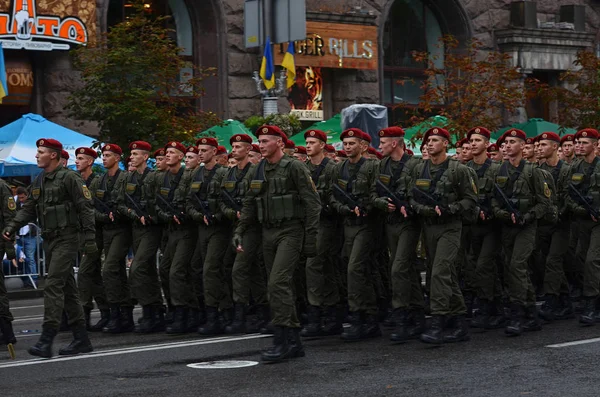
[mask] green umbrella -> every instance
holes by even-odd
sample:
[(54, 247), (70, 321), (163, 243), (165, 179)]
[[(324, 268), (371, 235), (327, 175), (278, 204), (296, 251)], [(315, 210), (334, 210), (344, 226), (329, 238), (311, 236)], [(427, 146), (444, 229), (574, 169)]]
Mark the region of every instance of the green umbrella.
[(411, 140), (415, 135), (419, 134), (423, 135), (427, 130), (433, 127), (445, 127), (447, 124), (447, 118), (443, 116), (433, 116), (422, 122), (409, 128), (405, 129), (405, 140)]
[(337, 114), (328, 120), (324, 121), (316, 122), (306, 129), (294, 135), (290, 139), (297, 145), (305, 145), (304, 133), (312, 129), (322, 130), (327, 133), (328, 139), (328, 143), (334, 145), (341, 142), (340, 136), (342, 131), (341, 130), (341, 114)]
[(563, 127), (557, 124), (549, 122), (539, 118), (533, 118), (524, 123), (514, 124), (508, 127), (503, 128), (493, 133), (492, 137), (496, 139), (500, 137), (503, 133), (512, 128), (518, 129), (524, 131), (528, 137), (532, 138), (544, 132), (554, 132), (560, 135), (572, 134), (576, 133), (576, 130), (569, 128)]
[(231, 148), (229, 141), (232, 136), (238, 134), (247, 134), (253, 136), (250, 131), (242, 122), (232, 119), (228, 119), (220, 125), (212, 127), (202, 132), (200, 135), (204, 136), (209, 135), (214, 135), (217, 140), (219, 144), (225, 146), (229, 151)]

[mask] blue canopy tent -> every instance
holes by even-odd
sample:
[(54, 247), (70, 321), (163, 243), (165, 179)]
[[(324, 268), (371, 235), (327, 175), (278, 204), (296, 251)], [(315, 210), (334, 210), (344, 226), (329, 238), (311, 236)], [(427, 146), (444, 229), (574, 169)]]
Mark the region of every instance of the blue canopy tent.
[[(0, 128), (0, 176), (4, 177), (25, 176), (36, 176), (40, 171), (35, 160), (36, 150), (36, 141), (41, 138), (51, 138), (59, 140), (70, 156), (68, 163), (69, 168), (75, 167), (75, 149), (82, 146), (91, 147), (95, 140), (89, 137), (66, 128), (47, 120), (39, 115), (30, 113), (22, 116), (19, 120)], [(101, 160), (96, 160), (96, 163), (102, 165)]]

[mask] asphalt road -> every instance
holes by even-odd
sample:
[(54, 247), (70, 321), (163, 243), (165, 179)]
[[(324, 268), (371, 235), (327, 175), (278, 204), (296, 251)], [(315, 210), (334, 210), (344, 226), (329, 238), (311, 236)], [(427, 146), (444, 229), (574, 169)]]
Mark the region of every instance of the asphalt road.
[[(516, 338), (505, 338), (502, 330), (473, 334), (470, 342), (434, 347), (414, 341), (401, 345), (393, 345), (388, 342), (389, 329), (384, 332), (384, 337), (363, 342), (345, 343), (335, 337), (306, 340), (306, 357), (278, 364), (260, 364), (242, 368), (224, 369), (190, 368), (190, 364), (227, 360), (259, 361), (260, 350), (270, 345), (270, 338), (262, 335), (247, 335), (207, 338), (191, 334), (175, 337), (159, 334), (142, 336), (133, 334), (113, 335), (91, 334), (95, 350), (92, 354), (45, 360), (32, 357), (25, 351), (37, 340), (41, 323), (42, 299), (12, 302), (12, 309), (16, 319), (14, 324), (18, 340), (16, 360), (9, 360), (7, 350), (0, 350), (0, 395), (7, 396), (336, 396), (600, 396), (600, 378), (597, 374), (600, 349), (600, 325), (583, 329), (573, 320), (546, 325), (543, 330)], [(54, 350), (70, 342), (71, 333), (60, 333), (56, 340)]]

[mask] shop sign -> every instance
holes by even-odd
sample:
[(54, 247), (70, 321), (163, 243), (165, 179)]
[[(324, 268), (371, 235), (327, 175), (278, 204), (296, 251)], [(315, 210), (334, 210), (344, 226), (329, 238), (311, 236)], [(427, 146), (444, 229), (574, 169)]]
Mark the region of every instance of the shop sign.
[[(295, 66), (310, 66), (330, 68), (363, 69), (377, 69), (378, 61), (377, 34), (377, 28), (373, 26), (346, 24), (338, 24), (308, 21), (307, 26), (307, 39), (295, 42)], [(276, 45), (274, 51), (276, 64), (280, 65), (287, 48), (287, 43)]]
[(318, 121), (323, 120), (323, 77), (321, 68), (317, 67), (307, 67), (301, 66), (296, 68), (296, 83), (289, 89), (288, 98), (291, 110), (290, 113), (296, 115), (300, 120), (307, 121)]
[(4, 49), (19, 49), (49, 51), (54, 50), (69, 50), (71, 45), (86, 45), (88, 41), (88, 32), (85, 24), (78, 18), (74, 16), (63, 17), (52, 15), (36, 15), (36, 0), (13, 0), (12, 14), (0, 13), (0, 40)]

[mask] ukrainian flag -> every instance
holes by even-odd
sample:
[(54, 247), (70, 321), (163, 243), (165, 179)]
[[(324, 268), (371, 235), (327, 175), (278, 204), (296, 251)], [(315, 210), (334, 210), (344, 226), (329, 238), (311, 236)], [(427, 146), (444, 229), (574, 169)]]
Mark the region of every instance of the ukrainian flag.
[(272, 53), (270, 38), (267, 37), (263, 56), (261, 64), (260, 73), (260, 77), (262, 78), (266, 88), (269, 89), (273, 88), (275, 86), (275, 82), (274, 63)]
[(294, 56), (295, 52), (294, 42), (289, 42), (287, 51), (284, 56), (281, 66), (287, 70), (287, 88), (291, 87), (295, 84), (296, 76), (295, 60)]
[(4, 56), (3, 51), (2, 44), (0, 41), (0, 103), (2, 103), (2, 98), (6, 97), (8, 94), (8, 88), (7, 83), (6, 72)]

